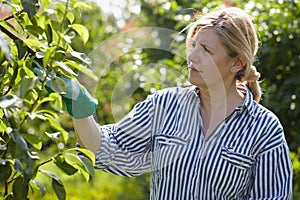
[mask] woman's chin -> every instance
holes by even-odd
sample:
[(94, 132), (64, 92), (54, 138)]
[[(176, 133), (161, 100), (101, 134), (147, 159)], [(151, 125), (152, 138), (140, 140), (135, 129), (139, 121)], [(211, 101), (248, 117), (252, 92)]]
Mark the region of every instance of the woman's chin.
[(196, 86), (201, 87), (203, 85), (205, 85), (205, 83), (202, 77), (200, 76), (194, 77), (196, 76), (190, 75), (189, 74), (188, 80), (191, 84)]

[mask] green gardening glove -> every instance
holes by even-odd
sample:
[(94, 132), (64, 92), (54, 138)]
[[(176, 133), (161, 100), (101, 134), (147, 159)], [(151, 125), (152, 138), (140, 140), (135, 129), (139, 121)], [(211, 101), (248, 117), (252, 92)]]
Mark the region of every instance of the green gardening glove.
[[(62, 94), (61, 94), (63, 102), (66, 105), (67, 111), (73, 118), (77, 119), (89, 117), (95, 113), (98, 103), (96, 99), (91, 96), (84, 86), (83, 86), (74, 78), (69, 78), (61, 76), (56, 75), (54, 72), (50, 72), (47, 78), (46, 83), (46, 89), (49, 93), (54, 92), (55, 92), (55, 90), (52, 83), (53, 83), (55, 78), (59, 78), (60, 79), (65, 83), (66, 87), (66, 91)], [(32, 64), (34, 73), (39, 77), (42, 78), (44, 77), (44, 70), (41, 63), (38, 60), (34, 59)]]

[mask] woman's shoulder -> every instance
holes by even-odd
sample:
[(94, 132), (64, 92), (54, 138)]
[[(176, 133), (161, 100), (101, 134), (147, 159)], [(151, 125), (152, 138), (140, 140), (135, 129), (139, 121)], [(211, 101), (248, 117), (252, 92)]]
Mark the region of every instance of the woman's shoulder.
[(280, 124), (279, 119), (273, 111), (262, 103), (259, 103), (254, 100), (252, 93), (248, 90), (246, 90), (247, 96), (245, 101), (244, 104), (246, 107), (249, 113), (250, 114), (258, 120), (264, 120), (270, 122), (276, 122)]
[(155, 95), (159, 96), (163, 96), (167, 95), (176, 96), (193, 95), (195, 95), (195, 87), (191, 86), (187, 86), (189, 87), (172, 87), (166, 88), (159, 90), (156, 92), (155, 91)]
[(258, 117), (267, 118), (265, 119), (270, 119), (272, 121), (277, 121), (279, 123), (280, 123), (279, 120), (280, 121), (278, 117), (273, 110), (267, 107), (266, 106), (259, 103), (256, 103), (255, 108), (255, 112)]
[(159, 101), (162, 100), (167, 100), (165, 101), (172, 100), (177, 100), (184, 101), (190, 99), (197, 99), (198, 97), (195, 91), (195, 87), (191, 86), (189, 87), (171, 87), (162, 89), (157, 91), (152, 95), (151, 95), (154, 99), (155, 100)]
[(261, 104), (257, 103), (256, 102), (255, 108), (256, 106), (256, 113), (255, 118), (256, 124), (256, 128), (261, 135), (260, 138), (259, 136), (261, 142), (258, 143), (266, 144), (268, 147), (268, 144), (276, 143), (280, 144), (285, 141), (284, 129), (277, 115), (270, 109)]

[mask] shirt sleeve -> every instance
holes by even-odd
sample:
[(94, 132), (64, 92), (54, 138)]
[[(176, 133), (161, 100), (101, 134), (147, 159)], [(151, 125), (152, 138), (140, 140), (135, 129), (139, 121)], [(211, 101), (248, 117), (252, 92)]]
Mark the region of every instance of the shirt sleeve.
[(152, 129), (152, 116), (153, 104), (149, 95), (146, 100), (138, 104), (132, 109), (128, 115), (124, 117), (121, 121), (115, 124), (105, 125), (100, 127), (102, 133), (101, 138), (101, 146), (96, 155), (96, 164), (95, 168), (119, 175), (128, 177), (140, 175), (149, 169), (151, 161), (150, 157), (151, 153)]
[[(269, 199), (276, 200), (292, 200), (292, 166), (290, 157), (289, 153), (289, 149), (286, 142), (282, 139), (280, 144), (276, 143), (274, 139), (273, 141), (269, 142), (269, 150), (263, 152), (258, 158), (254, 173), (254, 184), (252, 188), (251, 195), (251, 200), (265, 200)], [(283, 130), (280, 130), (278, 135), (283, 134)]]

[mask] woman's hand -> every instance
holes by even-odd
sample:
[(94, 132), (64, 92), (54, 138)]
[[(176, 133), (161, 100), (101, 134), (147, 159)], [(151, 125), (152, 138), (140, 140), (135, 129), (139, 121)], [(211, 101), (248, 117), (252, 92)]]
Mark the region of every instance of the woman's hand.
[[(46, 89), (49, 93), (53, 92), (57, 92), (61, 94), (63, 102), (65, 103), (68, 112), (73, 118), (77, 119), (86, 118), (94, 114), (96, 110), (98, 103), (96, 99), (91, 96), (84, 86), (79, 83), (76, 78), (69, 78), (55, 74), (54, 72), (50, 72), (47, 76), (46, 81)], [(44, 69), (39, 61), (35, 59), (32, 64), (34, 73), (41, 79), (45, 77)], [(63, 90), (61, 87), (57, 87), (57, 85), (64, 85)]]

